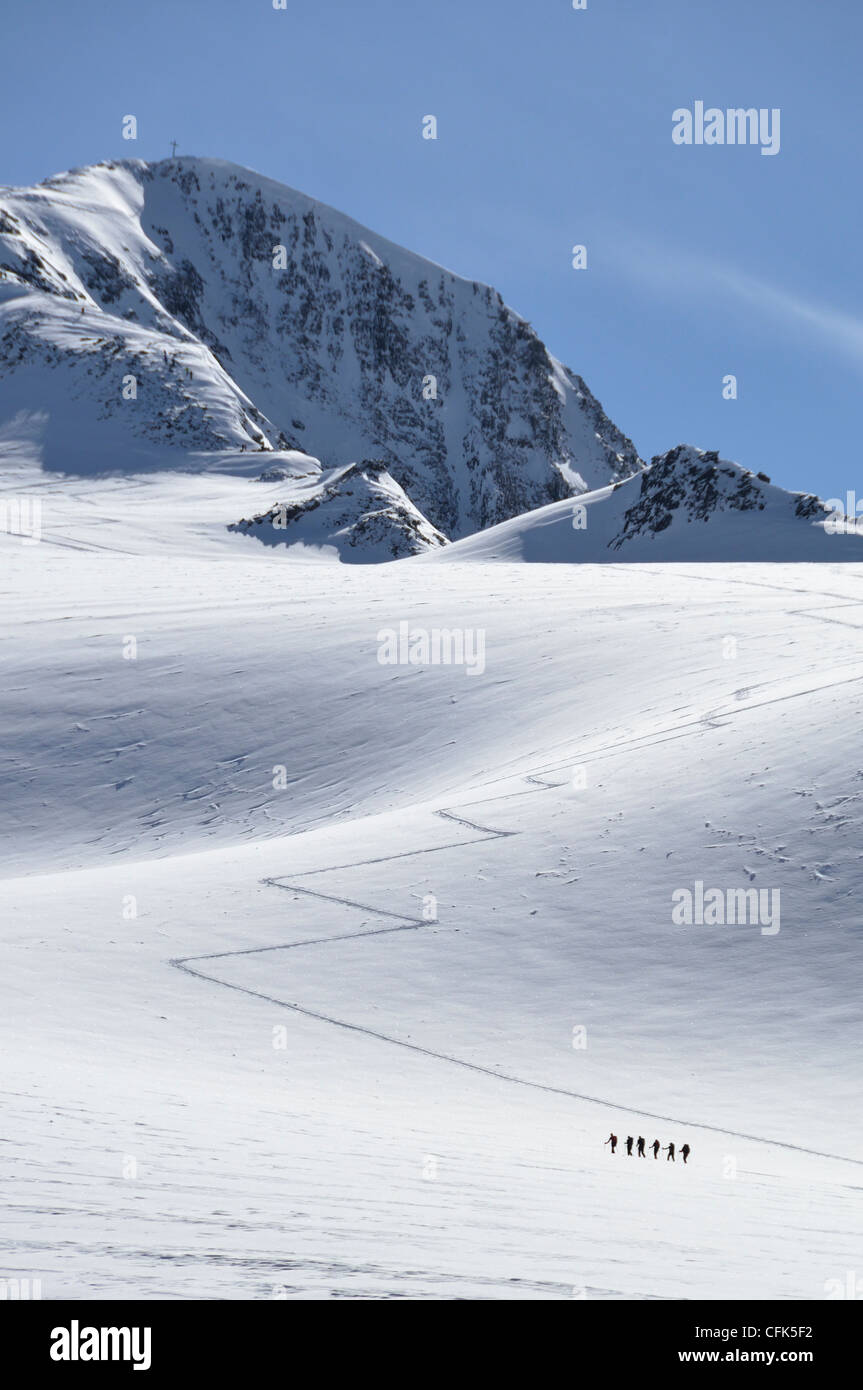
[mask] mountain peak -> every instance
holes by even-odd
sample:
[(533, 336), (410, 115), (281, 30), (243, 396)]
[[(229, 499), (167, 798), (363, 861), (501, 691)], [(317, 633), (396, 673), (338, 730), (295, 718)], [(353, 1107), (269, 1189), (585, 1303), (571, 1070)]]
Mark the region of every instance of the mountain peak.
[(377, 456), (433, 528), (449, 537), (465, 535), (519, 513), (635, 473), (643, 466), (630, 440), (613, 425), (584, 383), (551, 355), (526, 320), (505, 305), (497, 292), (414, 255), (314, 199), (228, 161), (188, 155), (149, 163), (136, 159), (103, 162), (0, 195), (0, 425), (18, 413), (45, 418), (41, 460), (46, 469), (87, 472), (182, 466), (189, 451), (301, 450), (331, 469)]

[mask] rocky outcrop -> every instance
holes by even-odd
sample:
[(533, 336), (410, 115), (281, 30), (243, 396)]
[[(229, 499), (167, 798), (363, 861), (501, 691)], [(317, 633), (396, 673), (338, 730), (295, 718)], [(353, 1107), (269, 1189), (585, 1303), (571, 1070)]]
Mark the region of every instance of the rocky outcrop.
[(233, 524), (227, 529), (249, 536), (265, 545), (287, 547), (302, 545), (310, 548), (335, 550), (344, 562), (384, 561), (403, 558), (447, 545), (446, 538), (425, 519), (390, 475), (384, 460), (365, 460), (324, 475), (319, 482), (294, 489), (286, 501), (276, 503), (261, 513)]

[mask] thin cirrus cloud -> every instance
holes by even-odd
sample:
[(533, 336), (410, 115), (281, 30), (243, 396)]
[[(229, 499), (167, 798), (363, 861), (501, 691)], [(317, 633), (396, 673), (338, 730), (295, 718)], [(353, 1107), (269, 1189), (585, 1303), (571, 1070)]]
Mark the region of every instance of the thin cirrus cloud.
[(858, 370), (863, 370), (863, 318), (774, 284), (726, 263), (681, 250), (673, 251), (617, 239), (614, 260), (629, 276), (648, 288), (665, 294), (677, 292), (691, 303), (694, 296), (716, 299), (727, 308), (730, 297), (741, 305), (760, 312), (764, 331), (770, 333), (773, 325), (796, 328), (805, 338), (817, 335), (820, 345), (842, 357)]

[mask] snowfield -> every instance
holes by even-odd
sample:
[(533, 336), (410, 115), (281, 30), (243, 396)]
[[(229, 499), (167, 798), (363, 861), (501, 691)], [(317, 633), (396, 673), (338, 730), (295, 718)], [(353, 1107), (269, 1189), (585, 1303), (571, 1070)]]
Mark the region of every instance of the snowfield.
[[(2, 532), (4, 709), (2, 1277), (41, 1279), (44, 1298), (819, 1298), (861, 1264), (863, 1125), (859, 1101), (863, 768), (857, 748), (863, 698), (863, 567), (850, 563), (790, 564), (526, 564), (481, 550), (486, 537), (390, 564), (342, 565), (325, 537), (288, 550), (260, 544), (229, 526), (282, 500), (285, 483), (222, 471), (63, 479), (27, 467), (26, 450), (8, 451), (0, 501), (39, 500), (39, 543)], [(485, 666), (382, 664), (380, 634), (405, 622), (416, 633), (481, 632)], [(733, 925), (674, 922), (675, 894), (758, 890), (779, 914)], [(689, 1165), (625, 1156), (627, 1134), (693, 1146)], [(288, 470), (318, 487), (318, 461), (293, 454)]]

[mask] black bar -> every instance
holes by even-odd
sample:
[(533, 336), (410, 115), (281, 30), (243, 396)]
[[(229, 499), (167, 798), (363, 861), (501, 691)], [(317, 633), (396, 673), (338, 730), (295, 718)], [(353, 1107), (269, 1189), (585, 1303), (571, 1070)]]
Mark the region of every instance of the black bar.
[[(732, 1369), (800, 1367), (823, 1376), (855, 1364), (860, 1331), (860, 1309), (850, 1302), (567, 1301), (564, 1310), (547, 1310), (544, 1330), (538, 1325), (535, 1305), (522, 1335), (509, 1314), (505, 1328), (485, 1324), (485, 1313), (468, 1324), (427, 1321), (428, 1311), (417, 1324), (403, 1304), (436, 1300), (404, 1300), (380, 1322), (366, 1310), (357, 1321), (357, 1304), (372, 1301), (348, 1299), (253, 1302), (53, 1301), (0, 1303), (0, 1337), (6, 1353), (13, 1347), (21, 1371), (49, 1371), (53, 1377), (135, 1374), (134, 1357), (141, 1362), (140, 1372), (161, 1383), (163, 1377), (192, 1374), (225, 1380), (268, 1367), (307, 1381), (317, 1359), (323, 1376), (342, 1350), (357, 1375), (386, 1363), (397, 1347), (378, 1339), (399, 1334), (421, 1338), (419, 1364), (402, 1372), (426, 1377), (439, 1357), (442, 1375), (461, 1362), (449, 1337), (430, 1340), (430, 1331), (456, 1334), (470, 1357), (514, 1350), (535, 1360), (534, 1376), (555, 1350), (578, 1378), (635, 1373), (661, 1377), (671, 1371), (685, 1375), (704, 1366)], [(102, 1350), (102, 1338), (90, 1335), (92, 1329), (118, 1329), (117, 1339), (105, 1338), (105, 1351), (129, 1352), (127, 1360), (56, 1360), (50, 1352)], [(556, 1340), (533, 1342), (538, 1333)]]

